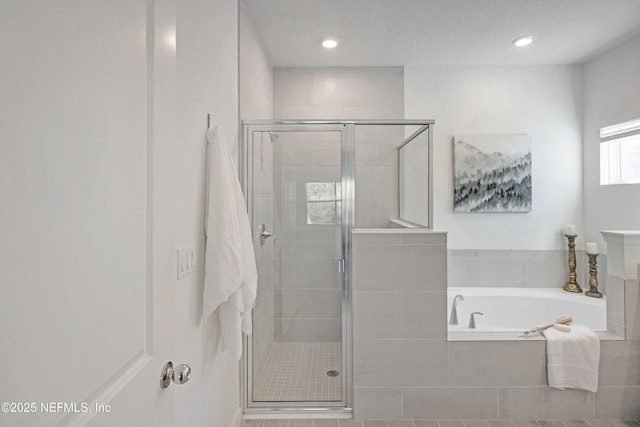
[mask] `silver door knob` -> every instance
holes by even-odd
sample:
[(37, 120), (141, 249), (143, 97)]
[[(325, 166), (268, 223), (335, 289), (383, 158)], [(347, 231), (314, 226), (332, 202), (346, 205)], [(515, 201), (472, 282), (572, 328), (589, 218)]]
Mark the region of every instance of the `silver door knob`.
[(263, 224), (260, 227), (260, 242), (262, 246), (269, 237), (273, 237), (275, 242), (275, 234), (266, 230), (266, 226), (267, 225)]
[(187, 382), (190, 378), (191, 373), (191, 369), (189, 365), (185, 364), (180, 364), (174, 368), (173, 363), (170, 361), (164, 365), (161, 375), (161, 380), (160, 384), (162, 389), (166, 388), (170, 385), (172, 381), (177, 384), (183, 384)]

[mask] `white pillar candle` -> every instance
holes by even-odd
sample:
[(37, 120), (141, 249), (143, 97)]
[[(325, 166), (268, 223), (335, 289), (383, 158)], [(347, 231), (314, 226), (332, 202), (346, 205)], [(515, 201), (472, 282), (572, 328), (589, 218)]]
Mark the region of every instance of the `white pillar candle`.
[(593, 242), (590, 242), (586, 243), (586, 250), (587, 254), (598, 254), (598, 252), (597, 243)]
[(571, 224), (569, 224), (564, 227), (564, 234), (570, 236), (575, 236), (576, 234), (576, 229), (575, 225)]

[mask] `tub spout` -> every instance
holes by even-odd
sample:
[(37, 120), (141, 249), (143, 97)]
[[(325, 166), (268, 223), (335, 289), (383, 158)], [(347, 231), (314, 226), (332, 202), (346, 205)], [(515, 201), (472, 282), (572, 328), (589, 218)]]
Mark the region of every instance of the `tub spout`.
[(476, 324), (475, 320), (474, 315), (478, 314), (479, 315), (483, 315), (483, 313), (479, 312), (473, 312), (472, 314), (471, 312), (468, 328), (473, 329), (477, 328), (476, 327)]
[(459, 294), (454, 297), (454, 298), (451, 309), (451, 312), (449, 320), (449, 324), (454, 325), (458, 325), (457, 309), (457, 305), (459, 301), (464, 301), (464, 296)]

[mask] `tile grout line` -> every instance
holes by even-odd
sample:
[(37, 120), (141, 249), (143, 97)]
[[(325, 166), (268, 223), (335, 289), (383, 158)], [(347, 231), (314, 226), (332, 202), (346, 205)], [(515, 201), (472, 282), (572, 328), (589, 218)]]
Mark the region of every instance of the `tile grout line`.
[(404, 338), (404, 320), (403, 322), (404, 316), (404, 299), (405, 291), (401, 290), (400, 293), (400, 327), (401, 325), (400, 332), (400, 338)]
[(451, 372), (452, 372), (451, 353), (451, 342), (447, 341), (446, 350), (447, 348), (447, 357), (448, 377), (448, 387), (452, 387)]

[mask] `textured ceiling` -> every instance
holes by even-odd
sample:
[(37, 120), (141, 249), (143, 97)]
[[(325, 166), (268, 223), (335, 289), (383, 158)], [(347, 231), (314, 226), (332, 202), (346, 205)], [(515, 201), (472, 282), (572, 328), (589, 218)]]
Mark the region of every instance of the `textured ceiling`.
[[(579, 64), (640, 33), (640, 0), (245, 0), (271, 58), (274, 66), (379, 66), (417, 64), (426, 65), (531, 65)], [(532, 34), (536, 39), (534, 44), (525, 48), (514, 48), (512, 39), (525, 34)], [(321, 48), (320, 41), (329, 36), (340, 41), (339, 47), (331, 51)]]

